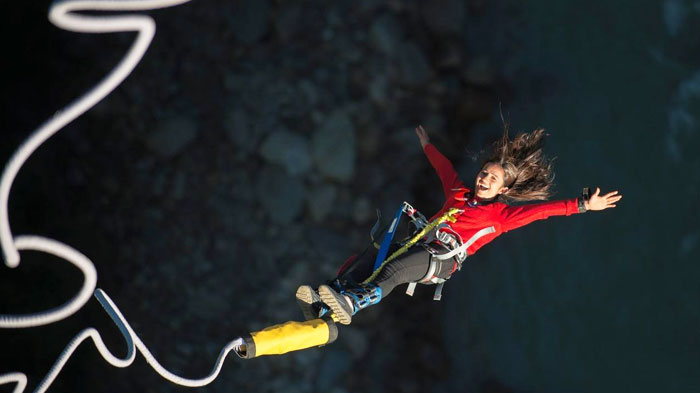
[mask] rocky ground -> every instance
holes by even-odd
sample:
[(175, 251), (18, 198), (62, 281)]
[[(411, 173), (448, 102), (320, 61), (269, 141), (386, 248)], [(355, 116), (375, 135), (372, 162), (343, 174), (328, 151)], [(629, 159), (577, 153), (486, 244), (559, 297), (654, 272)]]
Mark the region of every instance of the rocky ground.
[[(206, 374), (223, 344), (235, 335), (301, 317), (293, 298), (297, 285), (328, 280), (348, 255), (366, 248), (377, 208), (389, 216), (404, 199), (430, 215), (442, 204), (439, 185), (412, 130), (422, 123), (444, 154), (460, 161), (474, 125), (492, 117), (501, 101), (508, 98), (508, 85), (490, 59), (466, 52), (463, 33), (467, 14), (477, 19), (484, 1), (302, 1), (244, 0), (240, 1), (198, 1), (173, 9), (154, 12), (159, 30), (145, 60), (116, 92), (49, 142), (24, 169), (11, 199), (15, 233), (44, 233), (73, 245), (96, 262), (100, 285), (113, 297), (140, 336), (167, 368), (192, 376)], [(392, 391), (414, 392), (440, 390), (440, 380), (450, 368), (440, 333), (439, 311), (426, 292), (412, 299), (397, 295), (358, 317), (353, 326), (342, 328), (336, 344), (295, 354), (247, 361), (229, 360), (217, 382), (201, 391), (309, 392)], [(56, 39), (55, 57), (42, 67), (59, 77), (45, 91), (56, 90), (37, 114), (18, 108), (17, 124), (36, 126), (37, 115), (49, 114), (80, 92), (110, 68), (133, 39), (130, 34), (110, 37), (81, 36), (52, 30), (47, 35)], [(180, 391), (179, 387), (160, 381), (144, 363), (118, 372), (103, 363), (87, 348), (72, 372), (83, 376), (56, 382), (68, 388), (104, 391)], [(31, 128), (14, 131), (7, 155)], [(67, 297), (72, 293), (71, 284), (55, 284)], [(102, 317), (96, 307), (83, 320)]]

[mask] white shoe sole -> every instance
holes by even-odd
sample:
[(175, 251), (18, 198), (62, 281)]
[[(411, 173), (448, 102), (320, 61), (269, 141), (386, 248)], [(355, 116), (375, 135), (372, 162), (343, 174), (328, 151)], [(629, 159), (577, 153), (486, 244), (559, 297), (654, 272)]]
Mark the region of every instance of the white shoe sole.
[(338, 322), (344, 325), (349, 325), (352, 319), (352, 315), (347, 310), (347, 303), (345, 308), (338, 302), (345, 301), (344, 296), (340, 295), (331, 288), (325, 285), (321, 285), (318, 291), (321, 298), (324, 303), (332, 310), (334, 315)]
[(313, 301), (313, 287), (306, 285), (302, 285), (297, 289), (296, 296), (297, 302), (304, 316), (305, 320), (311, 320), (316, 319), (319, 317), (314, 314)]

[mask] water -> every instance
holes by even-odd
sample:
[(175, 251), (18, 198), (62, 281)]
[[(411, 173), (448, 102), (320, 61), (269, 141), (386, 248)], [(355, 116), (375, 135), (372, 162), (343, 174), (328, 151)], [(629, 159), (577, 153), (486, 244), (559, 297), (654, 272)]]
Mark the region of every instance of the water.
[[(543, 125), (550, 133), (546, 152), (556, 157), (558, 199), (577, 196), (583, 186), (600, 186), (604, 192), (620, 190), (624, 197), (616, 209), (565, 218), (556, 217), (504, 235), (481, 251), (446, 290), (445, 340), (466, 350), (454, 353), (450, 387), (470, 386), (475, 391), (502, 388), (506, 391), (569, 392), (685, 392), (700, 389), (698, 342), (700, 291), (700, 226), (696, 209), (700, 194), (700, 136), (697, 129), (700, 118), (700, 58), (689, 49), (698, 48), (697, 27), (700, 17), (699, 6), (683, 1), (587, 2), (530, 1), (524, 6), (511, 1), (487, 7), (485, 15), (467, 28), (471, 50), (489, 56), (494, 63), (504, 64), (506, 76), (515, 86), (516, 98), (503, 108), (515, 130), (529, 130)], [(498, 123), (482, 126), (484, 132)]]

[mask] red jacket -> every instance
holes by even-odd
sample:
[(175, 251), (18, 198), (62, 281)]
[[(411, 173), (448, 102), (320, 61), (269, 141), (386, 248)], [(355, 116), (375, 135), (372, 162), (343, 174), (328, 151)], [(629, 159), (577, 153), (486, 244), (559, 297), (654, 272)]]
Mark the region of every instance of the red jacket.
[(578, 203), (577, 199), (564, 200), (517, 206), (512, 206), (499, 202), (494, 202), (471, 207), (466, 203), (471, 191), (459, 178), (451, 162), (444, 156), (431, 144), (427, 144), (424, 148), (425, 153), (441, 180), (446, 200), (441, 210), (431, 217), (431, 221), (444, 213), (453, 207), (464, 210), (450, 226), (460, 235), (465, 242), (481, 229), (492, 226), (495, 228), (495, 232), (482, 237), (467, 249), (468, 255), (472, 255), (479, 249), (503, 233), (528, 224), (534, 221), (544, 219), (556, 215), (570, 215), (578, 212)]

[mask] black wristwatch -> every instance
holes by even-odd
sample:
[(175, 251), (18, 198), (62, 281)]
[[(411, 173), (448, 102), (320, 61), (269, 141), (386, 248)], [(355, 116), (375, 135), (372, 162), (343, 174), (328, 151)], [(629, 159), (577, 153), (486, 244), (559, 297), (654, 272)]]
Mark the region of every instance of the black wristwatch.
[(580, 213), (584, 213), (588, 211), (588, 210), (585, 205), (585, 201), (586, 202), (589, 200), (590, 196), (590, 189), (587, 187), (583, 188), (583, 189), (581, 197), (578, 200), (578, 212)]

